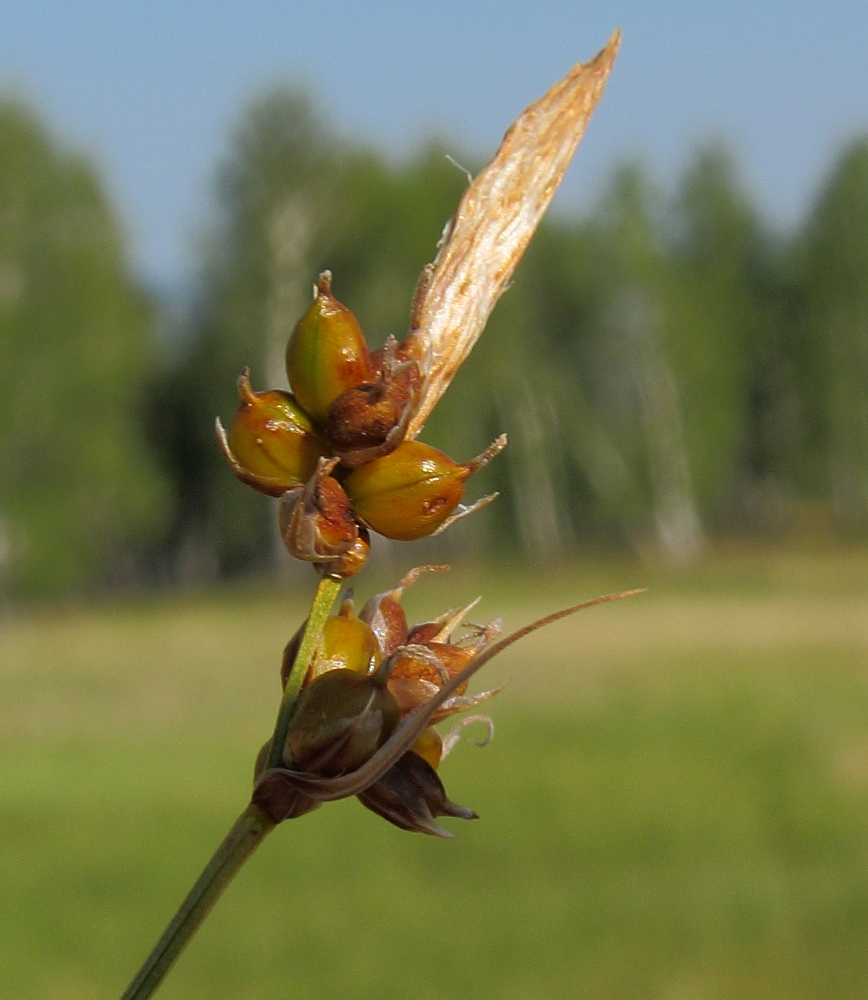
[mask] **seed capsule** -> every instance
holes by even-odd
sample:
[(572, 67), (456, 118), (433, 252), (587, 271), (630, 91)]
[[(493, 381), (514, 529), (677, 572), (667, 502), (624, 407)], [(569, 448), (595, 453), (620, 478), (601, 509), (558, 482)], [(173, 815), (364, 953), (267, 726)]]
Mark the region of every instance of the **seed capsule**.
[(328, 564), (321, 564), (317, 567), (322, 574), (338, 578), (345, 579), (360, 572), (366, 564), (370, 551), (370, 538), (367, 528), (359, 527), (357, 537), (348, 551), (342, 554)]
[[(408, 634), (408, 644), (398, 648), (389, 658), (389, 689), (398, 703), (403, 715), (409, 713), (435, 695), (441, 687), (465, 667), (500, 633), (501, 625), (499, 618), (485, 626), (466, 626), (470, 632), (457, 643), (445, 641), (473, 604), (465, 608), (449, 612), (437, 621), (414, 627)], [(457, 712), (463, 712), (490, 698), (497, 691), (488, 691), (466, 696), (466, 683), (456, 688), (452, 694), (437, 710), (431, 720), (433, 724)]]
[(351, 605), (346, 601), (338, 615), (329, 617), (324, 624), (321, 650), (318, 659), (318, 665), (324, 663), (329, 666), (319, 666), (319, 672), (339, 668), (345, 668), (363, 675), (371, 673), (379, 666), (382, 658), (376, 636), (371, 627), (353, 614)]
[(363, 676), (350, 669), (334, 669), (323, 674), (303, 689), (290, 724), (285, 749), (285, 758), (292, 768), (328, 777), (332, 777), (354, 771), (367, 761), (391, 735), (399, 720), (399, 710), (394, 698), (385, 687), (385, 677), (379, 672)]
[(374, 381), (374, 371), (363, 333), (353, 314), (331, 295), (331, 272), (325, 271), (319, 276), (313, 302), (294, 329), (286, 348), (286, 368), (290, 386), (302, 408), (318, 426), (325, 427), (330, 404), (349, 388)]
[(338, 577), (347, 577), (357, 572), (364, 566), (369, 550), (367, 531), (356, 523), (349, 499), (339, 483), (330, 475), (338, 459), (320, 459), (315, 472), (304, 487), (285, 493), (281, 499), (278, 512), (279, 531), (286, 548), (294, 557), (314, 563), (320, 571)]
[[(373, 672), (380, 664), (382, 657), (377, 638), (370, 626), (355, 615), (351, 599), (347, 598), (343, 603), (338, 615), (327, 618), (324, 624), (321, 643), (307, 674), (306, 684), (327, 671), (339, 668), (349, 669), (363, 675)], [(307, 624), (306, 620), (297, 631), (284, 649), (281, 671), (281, 681), (284, 688), (295, 661)]]
[(382, 652), (387, 656), (407, 641), (408, 625), (405, 612), (400, 602), (400, 589), (397, 594), (393, 591), (382, 593), (369, 600), (360, 613), (362, 620), (369, 623), (376, 636)]
[(507, 440), (503, 436), (478, 458), (461, 465), (435, 448), (417, 441), (404, 441), (395, 451), (353, 470), (345, 479), (344, 486), (357, 516), (374, 530), (387, 537), (398, 540), (416, 540), (427, 536), (492, 499), (488, 497), (469, 508), (457, 510), (463, 496), (465, 481), (504, 447)]
[[(404, 715), (408, 713), (437, 693), (443, 684), (470, 662), (475, 654), (474, 650), (450, 644), (430, 643), (426, 645), (410, 645), (402, 647), (392, 655), (389, 688)], [(442, 708), (434, 718), (435, 723), (448, 714)], [(466, 684), (456, 691), (456, 696), (462, 695), (466, 688)]]
[(319, 457), (325, 453), (325, 444), (315, 435), (312, 424), (291, 394), (280, 390), (253, 392), (249, 378), (249, 371), (246, 367), (237, 381), (241, 403), (226, 433), (217, 420), (218, 441), (235, 475), (245, 483), (268, 495), (277, 496), (304, 483), (315, 470)]
[(394, 451), (403, 440), (410, 420), (416, 408), (421, 387), (420, 369), (416, 361), (402, 361), (397, 358), (398, 345), (391, 337), (385, 348), (371, 356), (378, 373), (377, 381), (361, 384), (346, 390), (331, 403), (328, 413), (326, 432), (335, 454), (340, 456), (343, 465), (348, 468), (354, 468)]
[(437, 769), (443, 756), (444, 744), (440, 733), (434, 727), (428, 727), (419, 736), (409, 750), (421, 757), (432, 767)]

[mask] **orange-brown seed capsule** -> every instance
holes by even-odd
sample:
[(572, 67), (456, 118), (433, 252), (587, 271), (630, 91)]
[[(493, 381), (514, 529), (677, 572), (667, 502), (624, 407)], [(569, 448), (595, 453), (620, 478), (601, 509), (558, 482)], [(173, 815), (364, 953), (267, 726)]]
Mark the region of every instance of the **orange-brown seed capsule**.
[(398, 540), (416, 540), (430, 535), (446, 524), (458, 507), (463, 496), (465, 481), (505, 445), (505, 439), (500, 440), (474, 461), (459, 465), (438, 449), (417, 441), (404, 441), (395, 451), (353, 470), (343, 482), (357, 516), (374, 530), (387, 537)]
[[(440, 688), (471, 662), (501, 631), (501, 621), (497, 619), (485, 626), (466, 626), (470, 633), (457, 643), (445, 641), (464, 616), (474, 605), (446, 613), (437, 621), (414, 627), (408, 634), (408, 644), (398, 648), (385, 663), (389, 670), (388, 688), (396, 699), (403, 715), (412, 711), (436, 694)], [(468, 684), (464, 683), (437, 709), (431, 719), (432, 725), (450, 715), (474, 707), (493, 695), (497, 691), (488, 691), (473, 695), (464, 694)], [(422, 641), (421, 637), (426, 634), (433, 637)]]
[[(450, 643), (429, 642), (416, 648), (428, 650), (439, 662), (438, 667), (433, 666), (431, 660), (419, 658), (414, 660), (411, 655), (400, 658), (392, 670), (390, 681), (400, 678), (420, 678), (439, 685), (464, 668), (478, 652), (473, 646), (468, 647)], [(464, 684), (459, 688), (455, 692), (461, 694), (468, 685)], [(408, 650), (414, 647), (404, 647)]]
[[(467, 665), (475, 654), (475, 650), (451, 644), (430, 643), (425, 646), (417, 645), (402, 647), (392, 656), (390, 666), (389, 689), (398, 703), (403, 714), (410, 712), (436, 693), (443, 684)], [(438, 721), (450, 712), (441, 710), (435, 716), (433, 721)], [(456, 692), (457, 697), (462, 695), (468, 685), (464, 684)]]
[(360, 526), (358, 530), (358, 536), (347, 551), (328, 564), (319, 564), (317, 567), (321, 574), (337, 578), (346, 579), (360, 572), (366, 564), (370, 551), (370, 537), (367, 529)]
[(335, 454), (340, 456), (344, 467), (353, 468), (393, 451), (405, 437), (407, 426), (416, 408), (421, 387), (421, 378), (418, 364), (414, 361), (402, 362), (396, 359), (397, 344), (391, 337), (378, 362), (378, 377), (376, 381), (361, 384), (347, 390), (334, 400), (329, 408), (326, 432)]
[(363, 333), (353, 314), (331, 295), (331, 272), (325, 271), (319, 276), (313, 302), (296, 326), (288, 342), (286, 352), (286, 368), (290, 386), (303, 409), (318, 426), (325, 427), (329, 405), (347, 389), (374, 380), (374, 371)]
[(438, 767), (443, 755), (443, 740), (437, 729), (428, 726), (419, 736), (409, 750), (423, 758), (434, 768)]
[(442, 628), (442, 623), (438, 621), (428, 622), (415, 625), (407, 632), (406, 644), (427, 644), (434, 640), (440, 632)]
[[(398, 427), (406, 404), (392, 392), (389, 386), (381, 382), (361, 384), (346, 390), (331, 403), (328, 412), (326, 432), (335, 449), (335, 453), (344, 456), (354, 456), (358, 453), (363, 461), (385, 454), (389, 449), (388, 440), (391, 433)], [(362, 463), (351, 458), (350, 463), (354, 465)]]
[(280, 390), (253, 392), (249, 378), (249, 371), (246, 367), (237, 381), (241, 403), (226, 433), (218, 422), (218, 439), (235, 475), (245, 483), (268, 495), (277, 496), (304, 483), (315, 470), (319, 457), (324, 454), (327, 446), (315, 435), (311, 422), (291, 394)]
[(341, 551), (345, 545), (349, 548), (357, 532), (352, 519), (352, 513), (345, 493), (338, 482), (330, 476), (325, 476), (318, 482), (316, 491), (317, 527), (325, 551), (332, 552)]
[(383, 654), (388, 655), (407, 641), (408, 625), (406, 615), (400, 601), (400, 592), (389, 591), (378, 595), (368, 601), (360, 613), (360, 618), (369, 624), (376, 636)]
[[(374, 671), (380, 664), (382, 657), (377, 637), (370, 626), (354, 614), (351, 597), (343, 602), (338, 615), (327, 618), (323, 628), (322, 640), (307, 674), (305, 684), (329, 670), (340, 668), (350, 669), (363, 675)], [(290, 640), (284, 650), (281, 671), (281, 681), (284, 688), (296, 658), (307, 624), (306, 619)]]
[(278, 520), (281, 536), (288, 551), (295, 557), (316, 564), (321, 571), (335, 576), (346, 577), (361, 569), (367, 557), (369, 546), (365, 529), (359, 527), (355, 521), (349, 499), (339, 483), (330, 474), (338, 460), (321, 459), (314, 474), (304, 487), (289, 491), (282, 496), (278, 512)]
[(345, 614), (343, 608), (340, 614), (328, 618), (324, 624), (321, 650), (316, 662), (323, 673), (322, 664), (328, 664), (327, 669), (345, 668), (364, 675), (372, 672), (381, 663), (381, 655), (376, 636), (370, 626), (351, 613)]

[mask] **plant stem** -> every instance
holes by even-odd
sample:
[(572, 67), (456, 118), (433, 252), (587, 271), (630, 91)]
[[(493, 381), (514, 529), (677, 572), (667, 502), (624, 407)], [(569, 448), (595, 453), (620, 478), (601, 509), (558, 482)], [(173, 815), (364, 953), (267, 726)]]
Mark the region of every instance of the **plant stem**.
[(201, 925), (212, 908), (244, 863), (253, 853), (274, 825), (257, 806), (251, 804), (242, 813), (216, 851), (126, 991), (120, 1000), (145, 1000), (155, 992), (175, 961)]
[(281, 765), (288, 727), (299, 692), (321, 637), (324, 624), (342, 586), (343, 580), (325, 576), (320, 581), (315, 595), (300, 646), (286, 684), (279, 710), (265, 768), (270, 769)]
[[(251, 803), (240, 816), (216, 851), (123, 996), (120, 1000), (145, 1000), (153, 995), (180, 954), (199, 928), (218, 899), (240, 869), (275, 825), (260, 808)], [(280, 764), (290, 718), (302, 684), (321, 637), (324, 623), (340, 590), (342, 580), (323, 576), (318, 586), (296, 658), (287, 681), (276, 722), (267, 767), (271, 768)]]

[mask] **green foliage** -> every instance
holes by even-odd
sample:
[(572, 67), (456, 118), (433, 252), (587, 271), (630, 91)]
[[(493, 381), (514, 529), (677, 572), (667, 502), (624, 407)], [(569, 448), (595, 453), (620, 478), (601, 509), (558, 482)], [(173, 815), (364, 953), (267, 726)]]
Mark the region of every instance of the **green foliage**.
[(816, 466), (815, 480), (824, 494), (831, 497), (839, 523), (850, 529), (868, 527), (868, 395), (864, 389), (868, 383), (868, 141), (861, 140), (846, 150), (834, 167), (809, 220), (802, 242), (797, 281), (801, 296), (799, 373), (804, 395), (806, 445)]
[(118, 226), (90, 163), (55, 148), (35, 117), (24, 107), (8, 102), (0, 104), (0, 343), (2, 350), (0, 429), (0, 568), (3, 589), (23, 593), (46, 593), (94, 583), (109, 573), (123, 572), (129, 549), (143, 543), (159, 524), (167, 497), (142, 438), (139, 413), (143, 383), (154, 361), (149, 352), (150, 307), (131, 281)]
[[(661, 191), (640, 161), (620, 165), (588, 217), (545, 219), (481, 340), (433, 415), (423, 438), (461, 460), (478, 453), (503, 430), (511, 447), (474, 482), (475, 496), (498, 489), (502, 498), (485, 514), (424, 546), (419, 557), (437, 560), (500, 547), (543, 562), (558, 559), (579, 543), (616, 543), (679, 561), (694, 558), (710, 534), (734, 531), (795, 531), (828, 521), (848, 531), (868, 529), (868, 329), (868, 144), (861, 140), (842, 153), (803, 228), (788, 238), (771, 235), (746, 192), (730, 153), (719, 144), (697, 148), (672, 193)], [(276, 90), (253, 103), (239, 123), (216, 179), (217, 210), (201, 246), (201, 277), (185, 328), (158, 373), (148, 348), (152, 310), (130, 282), (118, 228), (90, 165), (55, 148), (27, 111), (8, 103), (0, 108), (0, 320), (7, 405), (0, 412), (0, 570), (6, 590), (37, 593), (72, 589), (143, 564), (136, 554), (160, 537), (158, 562), (173, 577), (196, 579), (267, 568), (277, 549), (272, 503), (231, 478), (215, 443), (213, 418), (229, 419), (236, 407), (235, 379), (247, 364), (255, 390), (284, 386), (283, 349), (320, 269), (332, 269), (336, 296), (356, 313), (373, 347), (405, 332), (415, 282), (468, 182), (435, 141), (401, 164), (335, 135), (303, 92)], [(142, 396), (148, 397), (147, 432), (163, 466), (157, 474), (140, 435)]]
[(677, 230), (669, 310), (669, 348), (684, 415), (686, 445), (694, 485), (701, 508), (714, 515), (736, 501), (732, 494), (742, 486), (745, 477), (740, 466), (749, 443), (750, 393), (762, 339), (772, 332), (760, 280), (768, 266), (760, 222), (745, 193), (740, 188), (732, 160), (721, 147), (700, 150), (682, 178), (676, 205)]

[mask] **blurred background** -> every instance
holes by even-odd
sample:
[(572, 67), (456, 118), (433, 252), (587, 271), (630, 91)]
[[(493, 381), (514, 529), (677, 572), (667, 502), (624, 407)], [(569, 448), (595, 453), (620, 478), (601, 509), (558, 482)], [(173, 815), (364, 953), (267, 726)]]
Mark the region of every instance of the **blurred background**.
[(358, 589), (362, 600), (419, 562), (451, 561), (452, 579), (425, 578), (407, 600), (418, 620), (484, 592), (480, 613), (513, 624), (605, 590), (647, 585), (650, 593), (535, 636), (489, 674), (512, 682), (492, 707), (501, 735), (485, 753), (462, 748), (443, 770), (451, 795), (484, 815), (451, 845), (398, 833), (349, 802), (276, 831), (164, 987), (167, 998), (308, 996), (689, 998), (852, 997), (868, 993), (868, 368), (868, 7), (815, 0), (757, 10), (753, 5), (448, 3), (423, 9), (369, 1), (319, 8), (290, 4), (60, 4), (37, 0), (24, 11), (0, 11), (0, 760), (0, 980), (15, 998), (115, 997), (245, 799), (254, 752), (272, 726), (280, 652), (313, 593), (313, 571), (288, 564), (274, 532), (274, 504), (234, 480), (216, 446), (212, 422), (235, 411), (235, 376), (249, 364), (255, 389), (286, 386), (282, 350), (320, 269), (333, 270), (335, 294), (356, 313), (373, 347), (405, 331), (412, 288), (468, 181), (489, 158), (515, 115), (621, 26), (624, 43), (609, 86), (560, 192), (482, 338), (425, 429), (424, 439), (464, 461), (506, 430), (510, 448), (472, 483), (471, 497), (498, 489), (498, 502), (431, 543), (378, 545)]

